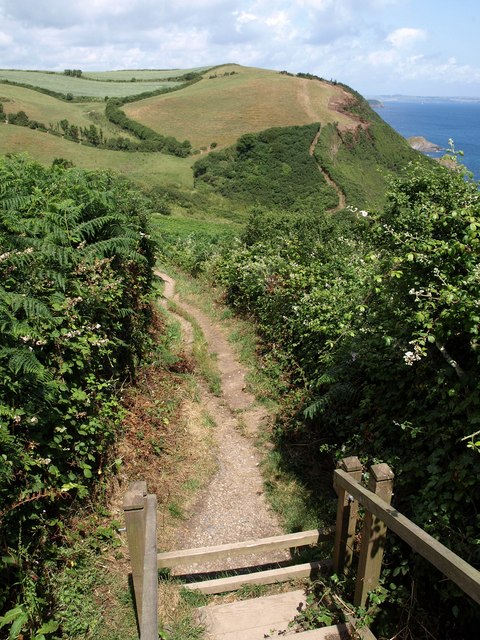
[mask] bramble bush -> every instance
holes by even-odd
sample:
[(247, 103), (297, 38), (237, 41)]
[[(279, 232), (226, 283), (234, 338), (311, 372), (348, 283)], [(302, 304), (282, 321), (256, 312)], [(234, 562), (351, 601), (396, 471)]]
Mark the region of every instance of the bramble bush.
[[(2, 549), (0, 607), (22, 601), (22, 575), (36, 574), (38, 593), (42, 592), (41, 562), (47, 557), (50, 543), (61, 538), (63, 525), (58, 510), (71, 497), (85, 497), (103, 468), (122, 415), (119, 394), (120, 385), (135, 373), (135, 367), (149, 345), (150, 305), (154, 244), (149, 235), (147, 200), (124, 180), (106, 173), (67, 169), (58, 164), (48, 169), (23, 157), (6, 157), (0, 160), (0, 379), (0, 508)], [(30, 630), (41, 623), (40, 613), (32, 610), (22, 624)]]

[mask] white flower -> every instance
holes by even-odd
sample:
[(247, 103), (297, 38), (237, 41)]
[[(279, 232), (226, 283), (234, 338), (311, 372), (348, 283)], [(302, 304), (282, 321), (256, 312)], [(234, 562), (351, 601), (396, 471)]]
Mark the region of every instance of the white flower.
[[(414, 347), (414, 351), (405, 351), (403, 358), (407, 366), (412, 366), (415, 361), (419, 361), (421, 359), (422, 355), (421, 349), (419, 345), (415, 343)], [(412, 341), (408, 344), (413, 344), (414, 342)]]
[(368, 217), (368, 215), (369, 215), (367, 211), (363, 210), (362, 210), (359, 212), (362, 217)]

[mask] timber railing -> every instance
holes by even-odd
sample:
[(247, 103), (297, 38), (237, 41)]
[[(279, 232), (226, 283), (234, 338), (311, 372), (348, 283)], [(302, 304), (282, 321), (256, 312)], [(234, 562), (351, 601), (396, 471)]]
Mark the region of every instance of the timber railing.
[(157, 601), (158, 568), (169, 568), (240, 555), (313, 545), (334, 539), (333, 559), (313, 562), (185, 584), (187, 588), (210, 594), (236, 590), (247, 584), (269, 584), (314, 576), (320, 572), (333, 567), (335, 573), (340, 574), (352, 571), (359, 505), (363, 505), (365, 512), (360, 539), (360, 545), (353, 605), (364, 608), (369, 592), (378, 587), (387, 530), (391, 530), (456, 584), (475, 601), (480, 604), (480, 572), (470, 565), (391, 506), (394, 474), (386, 463), (370, 466), (368, 488), (361, 486), (363, 468), (357, 456), (343, 459), (334, 474), (334, 485), (338, 496), (336, 526), (330, 528), (313, 530), (243, 542), (160, 553), (156, 552), (156, 495), (148, 495), (145, 481), (131, 484), (124, 498), (125, 519), (132, 570), (132, 576), (140, 635), (141, 640), (158, 640)]
[(368, 593), (378, 586), (387, 528), (399, 536), (415, 551), (427, 560), (476, 602), (480, 604), (480, 572), (403, 515), (390, 505), (394, 474), (386, 464), (376, 464), (371, 467), (368, 488), (364, 488), (360, 483), (362, 468), (357, 457), (343, 459), (339, 468), (334, 473), (334, 482), (338, 495), (337, 521), (334, 554), (334, 569), (337, 573), (350, 571), (352, 561), (353, 539), (355, 532), (359, 503), (363, 506), (366, 512), (362, 530), (354, 600), (354, 606), (364, 606)]

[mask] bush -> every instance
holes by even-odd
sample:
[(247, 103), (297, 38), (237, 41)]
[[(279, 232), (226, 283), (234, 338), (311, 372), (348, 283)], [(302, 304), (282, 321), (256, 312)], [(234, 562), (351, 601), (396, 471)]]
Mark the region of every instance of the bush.
[(105, 173), (67, 169), (61, 158), (49, 169), (19, 156), (0, 159), (0, 189), (3, 197), (0, 212), (0, 366), (0, 508), (2, 549), (0, 606), (22, 598), (20, 577), (24, 568), (16, 554), (22, 540), (28, 542), (28, 564), (34, 555), (38, 576), (50, 541), (56, 537), (61, 523), (57, 513), (69, 496), (85, 497), (104, 464), (122, 414), (118, 397), (119, 386), (134, 375), (136, 365), (148, 347), (150, 312), (149, 299), (155, 248), (148, 236), (147, 201), (124, 180)]

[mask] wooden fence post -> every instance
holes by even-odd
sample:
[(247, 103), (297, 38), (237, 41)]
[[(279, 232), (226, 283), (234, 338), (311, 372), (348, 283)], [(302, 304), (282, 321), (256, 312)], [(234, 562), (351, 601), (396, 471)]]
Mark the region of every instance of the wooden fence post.
[(145, 499), (145, 509), (146, 513), (145, 524), (145, 550), (143, 570), (142, 610), (142, 614), (140, 618), (140, 640), (158, 640), (158, 580), (157, 557), (157, 533), (156, 529), (157, 513), (157, 499), (155, 494), (148, 494)]
[[(361, 537), (361, 543), (354, 598), (354, 606), (359, 607), (365, 607), (368, 593), (378, 586), (381, 570), (387, 529), (386, 525), (378, 518), (371, 513), (367, 511), (365, 517)], [(392, 494), (394, 473), (387, 464), (382, 463), (371, 466), (368, 489), (390, 505)]]
[(130, 484), (128, 489), (124, 497), (124, 513), (131, 564), (137, 614), (137, 619), (139, 630), (141, 627), (142, 615), (143, 593), (144, 560), (145, 550), (145, 535), (146, 523), (145, 504), (147, 492), (146, 481), (138, 481)]
[[(358, 502), (351, 497), (344, 488), (335, 486), (335, 474), (334, 476), (334, 485), (337, 491), (338, 496), (336, 526), (334, 547), (333, 564), (334, 571), (337, 575), (343, 573), (347, 573), (351, 565), (353, 556), (353, 545), (358, 512)], [(352, 456), (344, 459), (339, 463), (339, 468), (350, 474), (353, 479), (359, 482), (361, 481), (363, 467), (357, 456)]]

